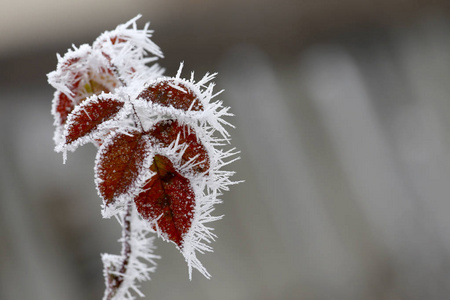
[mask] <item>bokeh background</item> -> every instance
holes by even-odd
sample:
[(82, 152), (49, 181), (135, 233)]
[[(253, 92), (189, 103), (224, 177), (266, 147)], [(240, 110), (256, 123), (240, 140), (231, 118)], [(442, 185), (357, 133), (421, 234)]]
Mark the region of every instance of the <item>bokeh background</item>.
[(205, 72), (219, 72), (217, 87), (226, 91), (220, 96), (234, 113), (233, 145), (241, 150), (241, 159), (231, 167), (238, 171), (235, 180), (246, 180), (223, 196), (224, 204), (217, 206), (217, 214), (225, 214), (225, 218), (213, 225), (219, 238), (213, 245), (216, 252), (202, 256), (201, 260), (213, 276), (209, 281), (196, 272), (190, 283), (184, 261), (173, 245), (157, 240), (157, 254), (163, 255), (152, 281), (143, 283), (146, 299), (285, 300), (419, 300), (450, 299), (450, 2), (446, 0), (203, 0), (63, 1), (59, 0), (27, 1), (2, 0), (0, 14), (0, 300), (101, 299), (104, 288), (100, 253), (119, 253), (120, 228), (116, 221), (101, 219), (100, 199), (96, 194), (93, 171), (95, 148), (89, 145), (70, 155), (64, 166), (61, 155), (53, 152), (53, 130), (50, 110), (53, 91), (46, 81), (46, 74), (56, 67), (56, 53), (63, 53), (73, 44), (90, 43), (101, 33), (142, 13), (141, 26), (148, 20), (155, 31), (153, 40), (161, 47), (166, 57), (159, 62), (173, 76), (180, 62), (185, 61), (185, 77), (194, 69), (199, 79)]

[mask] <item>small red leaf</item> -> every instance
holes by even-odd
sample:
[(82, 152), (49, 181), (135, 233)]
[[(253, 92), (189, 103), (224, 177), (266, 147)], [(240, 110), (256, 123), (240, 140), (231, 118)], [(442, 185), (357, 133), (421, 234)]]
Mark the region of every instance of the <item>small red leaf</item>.
[(88, 135), (97, 129), (99, 125), (115, 116), (123, 106), (124, 102), (108, 97), (92, 98), (87, 102), (76, 108), (70, 115), (66, 135), (66, 144), (69, 144), (83, 137)]
[(144, 89), (138, 97), (142, 98), (150, 102), (157, 103), (164, 106), (169, 106), (186, 111), (190, 110), (197, 111), (203, 110), (203, 106), (200, 101), (198, 97), (189, 87), (182, 83), (171, 80), (166, 80), (164, 81), (160, 81)]
[(192, 188), (189, 180), (178, 173), (173, 166), (172, 162), (166, 157), (161, 155), (155, 155), (153, 162), (150, 169), (156, 173), (143, 188), (144, 192), (141, 192), (135, 199), (137, 209), (143, 218), (151, 222), (156, 220), (157, 225), (163, 234), (168, 240), (172, 241), (181, 248), (183, 244), (184, 235), (186, 234), (191, 226), (194, 214), (195, 202), (195, 194)]
[(194, 166), (193, 169), (196, 173), (204, 172), (209, 169), (209, 158), (206, 150), (202, 143), (198, 140), (194, 130), (186, 125), (181, 125), (175, 120), (168, 120), (159, 122), (150, 130), (149, 134), (156, 139), (156, 141), (166, 147), (170, 145), (180, 134), (179, 144), (187, 144), (187, 147), (182, 156), (182, 165), (197, 156), (193, 161)]
[(56, 113), (59, 117), (59, 121), (60, 125), (64, 125), (66, 123), (67, 117), (70, 113), (73, 110), (74, 106), (73, 102), (67, 96), (67, 95), (59, 91), (57, 96), (56, 102)]
[(96, 162), (96, 168), (97, 186), (100, 193), (107, 205), (113, 203), (116, 197), (128, 192), (136, 180), (139, 175), (140, 168), (144, 160), (146, 152), (146, 139), (143, 139), (142, 133), (137, 131), (133, 131), (126, 134), (120, 133), (110, 136), (109, 140), (103, 144), (99, 151), (98, 158)]

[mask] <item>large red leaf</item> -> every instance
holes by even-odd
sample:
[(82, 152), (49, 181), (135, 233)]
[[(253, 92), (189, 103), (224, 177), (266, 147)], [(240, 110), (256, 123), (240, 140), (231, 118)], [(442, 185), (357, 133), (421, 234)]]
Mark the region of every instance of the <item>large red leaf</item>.
[(187, 125), (181, 125), (175, 120), (167, 120), (165, 121), (161, 121), (154, 125), (154, 127), (150, 130), (149, 134), (156, 139), (156, 141), (166, 147), (170, 145), (180, 134), (179, 144), (187, 144), (187, 147), (182, 156), (181, 163), (183, 164), (197, 156), (193, 161), (194, 167), (192, 168), (195, 173), (199, 173), (207, 171), (209, 168), (209, 158), (206, 150), (202, 143), (198, 140), (194, 130)]
[(155, 83), (144, 89), (138, 97), (146, 100), (150, 102), (157, 103), (164, 106), (169, 106), (186, 111), (190, 109), (194, 111), (198, 111), (203, 110), (203, 106), (197, 96), (189, 87), (182, 83), (172, 80), (168, 80), (160, 81)]
[(109, 141), (104, 144), (100, 149), (98, 158), (96, 162), (96, 173), (98, 189), (106, 204), (108, 205), (114, 202), (116, 197), (128, 192), (139, 175), (140, 168), (144, 160), (146, 152), (146, 139), (144, 139), (142, 133), (137, 131), (126, 133), (118, 133), (111, 136)]
[(165, 238), (173, 242), (181, 248), (183, 244), (184, 235), (187, 233), (191, 225), (194, 214), (195, 202), (195, 195), (188, 179), (179, 174), (174, 168), (172, 163), (167, 157), (160, 155), (155, 155), (153, 162), (150, 169), (156, 173), (148, 182), (144, 187), (142, 192), (135, 198), (137, 209), (143, 218), (151, 222), (156, 220), (157, 225)]
[(97, 129), (99, 125), (117, 115), (117, 114), (123, 106), (124, 102), (118, 100), (110, 97), (98, 97), (92, 98), (82, 105), (75, 108), (70, 115), (65, 138), (66, 138), (65, 144), (69, 144), (83, 137), (88, 135)]

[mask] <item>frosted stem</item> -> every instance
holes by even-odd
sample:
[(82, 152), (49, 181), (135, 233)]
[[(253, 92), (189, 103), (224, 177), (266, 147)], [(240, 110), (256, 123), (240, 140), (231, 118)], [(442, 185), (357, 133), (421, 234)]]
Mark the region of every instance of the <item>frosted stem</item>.
[(131, 248), (131, 222), (132, 204), (130, 200), (127, 207), (126, 213), (124, 214), (122, 226), (123, 226), (122, 233), (122, 251), (121, 249), (122, 262), (119, 269), (111, 270), (113, 269), (108, 270), (109, 272), (108, 276), (107, 285), (105, 292), (104, 300), (112, 300), (123, 283), (125, 274), (126, 274), (130, 259), (132, 249)]
[(146, 132), (139, 117), (137, 113), (134, 105), (132, 103), (131, 105), (133, 110), (134, 116), (134, 118), (136, 122), (139, 126), (142, 132), (145, 133), (146, 133)]

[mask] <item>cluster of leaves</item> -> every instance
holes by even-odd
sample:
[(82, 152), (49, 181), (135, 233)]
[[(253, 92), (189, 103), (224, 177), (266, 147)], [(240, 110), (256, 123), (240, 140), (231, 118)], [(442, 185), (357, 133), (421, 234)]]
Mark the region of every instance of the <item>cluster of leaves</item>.
[[(132, 299), (130, 289), (140, 294), (135, 282), (148, 279), (148, 273), (154, 270), (153, 238), (147, 233), (154, 232), (164, 240), (174, 243), (184, 256), (187, 263), (190, 279), (193, 267), (209, 278), (209, 274), (197, 258), (197, 252), (213, 251), (209, 244), (216, 237), (206, 224), (221, 218), (213, 215), (214, 205), (222, 201), (217, 197), (233, 183), (229, 178), (234, 174), (221, 168), (234, 160), (225, 160), (236, 154), (233, 149), (225, 151), (219, 148), (229, 142), (229, 136), (224, 126), (232, 126), (222, 118), (231, 115), (221, 101), (213, 100), (219, 93), (213, 94), (214, 85), (211, 81), (216, 75), (207, 74), (199, 81), (195, 83), (193, 72), (189, 80), (181, 78), (182, 64), (175, 77), (162, 76), (162, 70), (157, 64), (147, 65), (163, 55), (158, 47), (150, 40), (151, 34), (147, 24), (143, 30), (136, 29), (136, 21), (139, 16), (113, 30), (103, 33), (92, 45), (84, 45), (69, 51), (62, 57), (58, 56), (57, 69), (48, 75), (49, 82), (55, 89), (52, 111), (55, 118), (55, 135), (56, 151), (63, 153), (66, 160), (67, 152), (87, 143), (92, 143), (98, 147), (95, 165), (96, 188), (103, 201), (103, 217), (116, 216), (123, 228), (121, 256), (104, 255), (106, 289), (105, 299)], [(141, 260), (149, 262), (152, 266), (148, 268)]]

